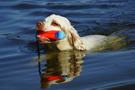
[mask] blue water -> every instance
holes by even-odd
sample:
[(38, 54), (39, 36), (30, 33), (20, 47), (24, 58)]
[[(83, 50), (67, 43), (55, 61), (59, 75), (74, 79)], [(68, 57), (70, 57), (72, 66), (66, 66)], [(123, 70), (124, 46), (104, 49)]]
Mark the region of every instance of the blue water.
[[(65, 1), (61, 0), (1, 0), (0, 3), (0, 58), (0, 90), (38, 90), (42, 89), (53, 90), (89, 90), (93, 89), (100, 90), (135, 90), (135, 53), (135, 13), (134, 15), (135, 7), (135, 0), (69, 0)], [(120, 46), (115, 45), (107, 49), (101, 51), (89, 52), (59, 52), (49, 53), (45, 50), (43, 45), (40, 45), (40, 56), (37, 50), (37, 46), (35, 37), (36, 23), (38, 21), (43, 21), (45, 18), (53, 13), (56, 14), (61, 15), (69, 19), (78, 32), (80, 36), (90, 35), (97, 34), (109, 36), (110, 35), (115, 35), (126, 38), (125, 40), (119, 43), (124, 43), (124, 45)], [(54, 80), (46, 80), (50, 76), (60, 76), (65, 74), (65, 78)]]

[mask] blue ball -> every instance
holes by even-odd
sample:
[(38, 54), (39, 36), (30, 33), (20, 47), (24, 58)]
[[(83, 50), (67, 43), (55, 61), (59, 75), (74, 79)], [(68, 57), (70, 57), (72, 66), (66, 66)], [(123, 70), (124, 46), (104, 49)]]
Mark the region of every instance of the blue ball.
[(61, 40), (65, 38), (66, 36), (66, 35), (63, 31), (59, 31), (58, 39), (59, 38)]

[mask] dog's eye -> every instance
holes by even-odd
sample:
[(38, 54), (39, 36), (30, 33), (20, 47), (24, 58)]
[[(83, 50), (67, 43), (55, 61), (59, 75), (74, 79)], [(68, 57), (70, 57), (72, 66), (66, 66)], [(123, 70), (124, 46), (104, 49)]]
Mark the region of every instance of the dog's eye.
[(55, 22), (52, 22), (51, 25), (55, 26), (59, 26), (59, 24)]
[(59, 25), (54, 19), (51, 24), (51, 25), (55, 26), (59, 26)]
[(60, 25), (55, 22), (51, 23), (55, 26), (57, 26)]

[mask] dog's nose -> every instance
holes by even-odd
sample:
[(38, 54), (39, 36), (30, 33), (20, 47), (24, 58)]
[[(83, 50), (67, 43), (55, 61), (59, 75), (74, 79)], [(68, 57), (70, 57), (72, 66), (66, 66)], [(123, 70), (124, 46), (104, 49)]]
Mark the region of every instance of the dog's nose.
[(45, 24), (41, 21), (38, 21), (37, 24), (37, 26), (43, 26)]
[(38, 21), (37, 24), (36, 28), (38, 29), (36, 30), (43, 30), (44, 26), (44, 22), (40, 21)]

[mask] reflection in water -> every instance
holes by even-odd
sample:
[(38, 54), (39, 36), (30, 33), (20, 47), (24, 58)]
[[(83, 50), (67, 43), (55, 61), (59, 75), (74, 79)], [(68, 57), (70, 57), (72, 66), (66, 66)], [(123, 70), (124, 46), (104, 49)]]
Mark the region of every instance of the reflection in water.
[(67, 82), (72, 81), (75, 77), (79, 76), (82, 70), (82, 66), (79, 64), (83, 63), (82, 57), (83, 58), (85, 56), (84, 52), (68, 51), (64, 51), (66, 52), (62, 52), (52, 53), (46, 54), (46, 63), (45, 67), (47, 68), (43, 69), (41, 67), (40, 56), (40, 54), (38, 58), (39, 62), (39, 72), (41, 79), (41, 88), (49, 88), (51, 84), (58, 84)]
[[(98, 51), (109, 50), (107, 49), (116, 50), (120, 50), (120, 48), (125, 47), (131, 43), (134, 41), (134, 27), (130, 28), (128, 28), (123, 30), (117, 31), (117, 32), (110, 35), (103, 45), (104, 46), (94, 48), (93, 50), (84, 52), (74, 51), (69, 51), (57, 52), (49, 53), (45, 55), (46, 63), (44, 68), (42, 67), (41, 66), (41, 61), (43, 58), (40, 57), (40, 53), (38, 53), (38, 57), (39, 67), (39, 72), (41, 79), (41, 88), (49, 88), (52, 84), (56, 84), (65, 83), (71, 81), (76, 77), (79, 76), (82, 70), (82, 66), (80, 64), (84, 63), (83, 62), (82, 58), (84, 57), (86, 53), (90, 53)], [(39, 52), (40, 49), (38, 47), (38, 52)], [(127, 32), (124, 32), (128, 30), (128, 34)], [(127, 48), (123, 48), (125, 49)]]

